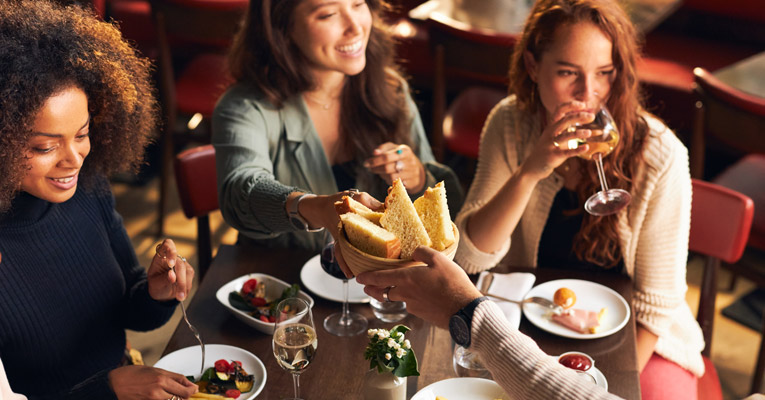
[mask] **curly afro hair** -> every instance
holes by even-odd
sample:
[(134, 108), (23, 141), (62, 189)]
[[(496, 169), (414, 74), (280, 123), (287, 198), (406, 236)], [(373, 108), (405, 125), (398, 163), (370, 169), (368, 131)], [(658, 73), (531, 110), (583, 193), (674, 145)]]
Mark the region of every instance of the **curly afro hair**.
[(136, 51), (122, 38), (119, 30), (113, 25), (99, 20), (89, 12), (76, 6), (63, 7), (46, 1), (32, 0), (2, 0), (0, 6), (0, 110), (0, 213), (7, 211), (11, 201), (19, 191), (22, 179), (28, 167), (26, 160), (35, 117), (47, 99), (64, 89), (74, 86), (83, 90), (87, 96), (90, 116), (91, 151), (82, 168), (81, 175), (85, 184), (95, 176), (106, 176), (119, 171), (135, 171), (143, 157), (144, 149), (156, 127), (158, 113), (150, 78), (151, 66), (147, 60), (137, 56)]

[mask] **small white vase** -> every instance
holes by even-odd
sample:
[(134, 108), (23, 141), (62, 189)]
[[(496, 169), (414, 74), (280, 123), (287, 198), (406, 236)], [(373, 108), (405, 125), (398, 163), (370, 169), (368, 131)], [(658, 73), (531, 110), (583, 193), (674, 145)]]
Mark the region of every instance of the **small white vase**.
[(364, 400), (406, 400), (406, 389), (407, 377), (402, 378), (395, 376), (392, 372), (379, 373), (375, 367), (366, 373), (363, 386), (363, 392)]

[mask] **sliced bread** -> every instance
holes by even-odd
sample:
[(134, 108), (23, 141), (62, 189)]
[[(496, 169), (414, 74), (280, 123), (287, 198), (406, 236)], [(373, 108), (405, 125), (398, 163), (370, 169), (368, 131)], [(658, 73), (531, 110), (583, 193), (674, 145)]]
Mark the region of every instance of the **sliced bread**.
[(358, 249), (364, 252), (378, 257), (389, 258), (398, 258), (401, 250), (400, 241), (395, 235), (356, 213), (349, 212), (340, 215), (344, 230), (349, 242)]
[(384, 213), (374, 211), (370, 209), (363, 204), (355, 200), (348, 196), (343, 196), (341, 200), (334, 203), (335, 209), (339, 216), (348, 213), (356, 213), (369, 220), (377, 225), (380, 225), (380, 220)]
[(455, 237), (449, 212), (445, 188), (442, 182), (438, 182), (434, 187), (426, 189), (425, 193), (419, 198), (415, 200), (413, 204), (432, 242), (432, 248), (438, 251), (442, 251), (451, 245), (455, 242)]
[(380, 221), (383, 227), (394, 234), (401, 241), (401, 259), (407, 260), (411, 258), (412, 254), (417, 247), (421, 245), (430, 247), (432, 242), (423, 224), (420, 219), (414, 206), (405, 188), (400, 179), (396, 179), (393, 184), (389, 189), (388, 194), (385, 200), (385, 211)]

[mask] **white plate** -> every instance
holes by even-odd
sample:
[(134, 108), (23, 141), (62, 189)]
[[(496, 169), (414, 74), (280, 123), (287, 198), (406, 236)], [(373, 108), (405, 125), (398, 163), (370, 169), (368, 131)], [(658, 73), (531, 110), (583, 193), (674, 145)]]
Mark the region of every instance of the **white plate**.
[[(288, 283), (267, 274), (252, 273), (240, 277), (233, 280), (220, 287), (216, 293), (217, 300), (223, 305), (235, 316), (248, 325), (264, 333), (269, 335), (273, 334), (274, 327), (274, 323), (270, 323), (264, 322), (254, 317), (249, 314), (234, 307), (229, 302), (229, 294), (235, 291), (239, 291), (247, 280), (254, 278), (258, 280), (266, 283), (266, 299), (278, 299), (286, 288), (290, 286)], [(313, 308), (314, 300), (305, 292), (301, 289), (298, 296), (307, 302)]]
[(511, 399), (495, 381), (481, 378), (467, 377), (460, 377), (458, 378), (452, 378), (436, 382), (425, 387), (416, 393), (410, 400), (435, 400), (435, 396), (441, 396), (451, 400), (493, 400), (498, 399), (507, 400)]
[[(608, 383), (606, 378), (602, 372), (596, 366), (592, 366), (587, 372), (591, 374), (595, 378), (596, 384), (606, 390), (608, 390)], [(550, 356), (557, 360), (559, 356)]]
[[(318, 296), (332, 301), (343, 302), (343, 284), (341, 279), (334, 278), (323, 270), (320, 264), (320, 255), (316, 255), (307, 261), (303, 267), (300, 274), (301, 280), (306, 288)], [(369, 303), (369, 298), (363, 290), (364, 286), (352, 279), (348, 281), (349, 287), (349, 303)]]
[[(253, 354), (243, 349), (232, 346), (217, 344), (205, 344), (205, 369), (214, 366), (215, 361), (220, 359), (240, 361), (243, 367), (248, 374), (254, 375), (254, 383), (253, 388), (250, 392), (242, 394), (237, 400), (252, 400), (264, 389), (267, 375), (265, 367), (261, 360)], [(199, 368), (201, 360), (201, 351), (200, 346), (194, 346), (177, 350), (164, 356), (153, 366), (187, 376), (194, 376), (197, 380), (199, 377)]]
[(579, 333), (552, 321), (546, 314), (545, 308), (537, 307), (523, 307), (523, 313), (530, 322), (545, 331), (564, 337), (578, 339), (591, 339), (605, 337), (618, 331), (626, 325), (630, 315), (630, 307), (621, 295), (609, 288), (593, 282), (573, 279), (566, 279), (546, 282), (532, 288), (525, 297), (537, 296), (552, 300), (555, 291), (562, 287), (567, 287), (575, 292), (576, 298), (575, 308), (587, 310), (598, 311), (606, 306), (607, 310), (598, 333)]

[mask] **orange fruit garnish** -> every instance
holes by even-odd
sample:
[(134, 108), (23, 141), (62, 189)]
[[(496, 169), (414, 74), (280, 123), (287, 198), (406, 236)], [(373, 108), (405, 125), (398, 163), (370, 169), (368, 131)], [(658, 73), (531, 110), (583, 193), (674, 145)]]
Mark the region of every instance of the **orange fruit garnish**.
[(560, 306), (566, 309), (571, 308), (575, 304), (576, 300), (576, 296), (573, 290), (563, 287), (555, 291), (553, 300), (555, 304)]

